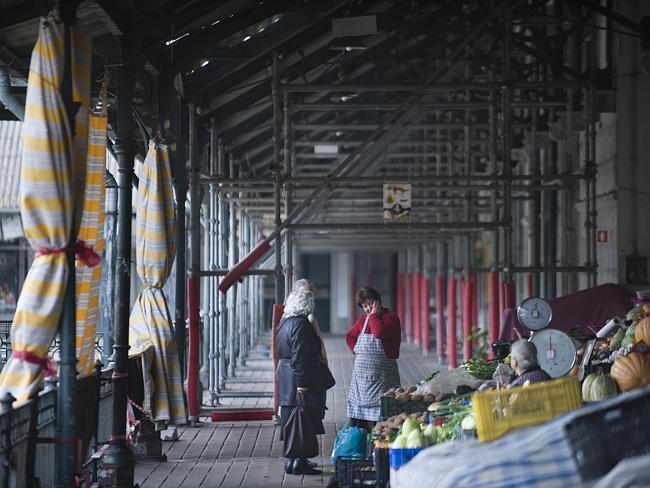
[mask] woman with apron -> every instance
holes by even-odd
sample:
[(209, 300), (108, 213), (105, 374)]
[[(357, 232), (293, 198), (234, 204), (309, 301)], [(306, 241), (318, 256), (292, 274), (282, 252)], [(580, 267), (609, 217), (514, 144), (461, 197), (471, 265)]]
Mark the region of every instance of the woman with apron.
[(350, 420), (350, 425), (364, 428), (369, 431), (380, 418), (380, 400), (383, 393), (393, 387), (399, 386), (400, 380), (397, 362), (401, 341), (401, 324), (398, 316), (381, 306), (381, 296), (377, 291), (369, 287), (363, 287), (357, 293), (357, 302), (366, 314), (359, 318), (346, 335), (346, 343), (356, 356), (347, 402), (347, 415)]

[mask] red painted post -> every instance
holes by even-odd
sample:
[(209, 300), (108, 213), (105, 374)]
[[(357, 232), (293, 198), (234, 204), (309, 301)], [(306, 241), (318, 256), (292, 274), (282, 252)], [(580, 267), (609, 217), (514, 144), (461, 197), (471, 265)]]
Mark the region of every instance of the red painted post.
[(471, 308), (471, 314), (472, 318), (471, 322), (472, 330), (477, 330), (478, 328), (478, 278), (476, 274), (472, 274), (470, 278), (471, 290), (470, 296)]
[(412, 291), (413, 297), (413, 312), (412, 316), (413, 328), (412, 326), (415, 344), (421, 344), (421, 299), (421, 275), (417, 270), (413, 275), (413, 287)]
[(436, 279), (436, 310), (437, 314), (436, 329), (436, 351), (438, 360), (440, 363), (443, 361), (445, 348), (445, 324), (444, 315), (445, 293), (445, 282), (444, 278), (441, 274), (437, 274)]
[(448, 280), (447, 309), (448, 309), (447, 330), (447, 349), (448, 365), (453, 368), (457, 367), (457, 355), (456, 332), (456, 284), (457, 280), (451, 275)]
[(422, 312), (421, 323), (422, 330), (421, 334), (423, 351), (426, 355), (430, 350), (430, 308), (429, 304), (430, 286), (430, 279), (424, 278), (422, 280), (421, 305)]
[(404, 324), (404, 289), (403, 276), (401, 272), (397, 272), (396, 291), (396, 312), (402, 324)]
[(514, 281), (504, 282), (504, 288), (505, 294), (504, 301), (505, 309), (512, 309), (516, 308), (516, 286)]
[(505, 283), (500, 276), (499, 281), (499, 317), (501, 317), (502, 316), (505, 309)]
[(407, 340), (409, 343), (412, 339), (412, 302), (412, 277), (411, 273), (406, 273), (406, 286), (405, 309), (405, 331)]
[(284, 304), (274, 304), (272, 318), (272, 331), (271, 344), (274, 369), (273, 381), (274, 387), (273, 399), (274, 405), (273, 413), (278, 415), (280, 415), (278, 410), (279, 406), (279, 401), (278, 378), (276, 373), (279, 360), (279, 354), (277, 348), (277, 328), (282, 316), (284, 308)]
[(188, 397), (188, 412), (190, 417), (197, 418), (200, 414), (200, 404), (197, 391), (199, 378), (200, 332), (200, 281), (199, 277), (190, 277), (188, 280), (188, 307), (189, 329), (189, 342), (188, 365), (187, 381), (188, 389), (187, 393)]
[(499, 292), (499, 277), (497, 271), (490, 271), (488, 274), (488, 331), (488, 354), (490, 358), (493, 358), (493, 353), (490, 345), (497, 340), (499, 336), (500, 319)]
[(463, 342), (463, 360), (466, 361), (472, 358), (472, 342), (470, 337), (472, 333), (471, 324), (471, 284), (469, 278), (469, 274), (466, 274), (462, 286), (462, 292), (463, 296), (462, 305), (462, 320)]

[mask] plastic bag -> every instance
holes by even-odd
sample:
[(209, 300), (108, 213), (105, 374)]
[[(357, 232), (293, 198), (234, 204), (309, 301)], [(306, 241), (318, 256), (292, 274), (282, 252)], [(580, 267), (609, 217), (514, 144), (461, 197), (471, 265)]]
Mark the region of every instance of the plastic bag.
[(436, 396), (453, 394), (458, 386), (465, 385), (475, 389), (483, 382), (477, 379), (463, 368), (457, 368), (449, 371), (442, 371), (431, 380), (421, 385), (417, 388), (416, 393), (422, 395), (430, 394)]
[(346, 423), (344, 427), (338, 432), (331, 455), (332, 463), (336, 464), (336, 457), (367, 458), (367, 432), (362, 428), (350, 426)]
[(510, 366), (504, 363), (499, 363), (493, 375), (493, 379), (496, 383), (497, 388), (507, 386), (510, 382), (512, 378), (514, 372)]

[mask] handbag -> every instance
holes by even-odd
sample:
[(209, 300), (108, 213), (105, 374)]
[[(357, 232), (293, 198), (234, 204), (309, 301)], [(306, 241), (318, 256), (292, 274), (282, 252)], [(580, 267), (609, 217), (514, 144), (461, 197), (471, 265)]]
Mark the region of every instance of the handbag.
[(311, 418), (309, 412), (304, 405), (303, 394), (296, 394), (296, 400), (297, 404), (292, 411), (284, 427), (283, 435), (284, 441), (284, 449), (283, 456), (286, 458), (309, 458), (317, 456), (319, 447)]
[(331, 371), (326, 363), (321, 363), (321, 375), (322, 385), (325, 390), (331, 389), (336, 383), (335, 379), (332, 374)]

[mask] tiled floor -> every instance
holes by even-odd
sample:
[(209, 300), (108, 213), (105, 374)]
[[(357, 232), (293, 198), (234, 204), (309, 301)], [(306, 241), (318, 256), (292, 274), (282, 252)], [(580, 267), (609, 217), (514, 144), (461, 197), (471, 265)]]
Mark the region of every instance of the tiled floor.
[[(323, 476), (300, 476), (286, 475), (283, 470), (282, 443), (277, 440), (279, 432), (272, 421), (214, 423), (205, 418), (203, 424), (198, 428), (184, 427), (179, 430), (180, 437), (179, 441), (163, 443), (168, 458), (166, 463), (141, 462), (136, 465), (135, 480), (142, 488), (239, 487), (319, 487), (326, 486), (328, 479), (334, 472), (329, 457), (337, 430), (346, 421), (346, 394), (353, 366), (353, 357), (341, 336), (330, 336), (325, 339), (330, 365), (337, 382), (336, 386), (328, 392), (328, 409), (325, 420), (326, 433), (321, 438), (321, 457), (317, 460), (324, 470)], [(272, 361), (255, 354), (246, 362), (246, 366), (236, 370), (236, 379), (228, 382), (229, 389), (247, 391), (272, 391)], [(402, 384), (411, 384), (440, 368), (433, 354), (425, 357), (412, 345), (403, 345), (399, 362)], [(224, 399), (222, 403), (226, 405), (268, 406), (272, 401), (267, 398), (254, 399)], [(206, 409), (209, 402), (206, 398)]]

